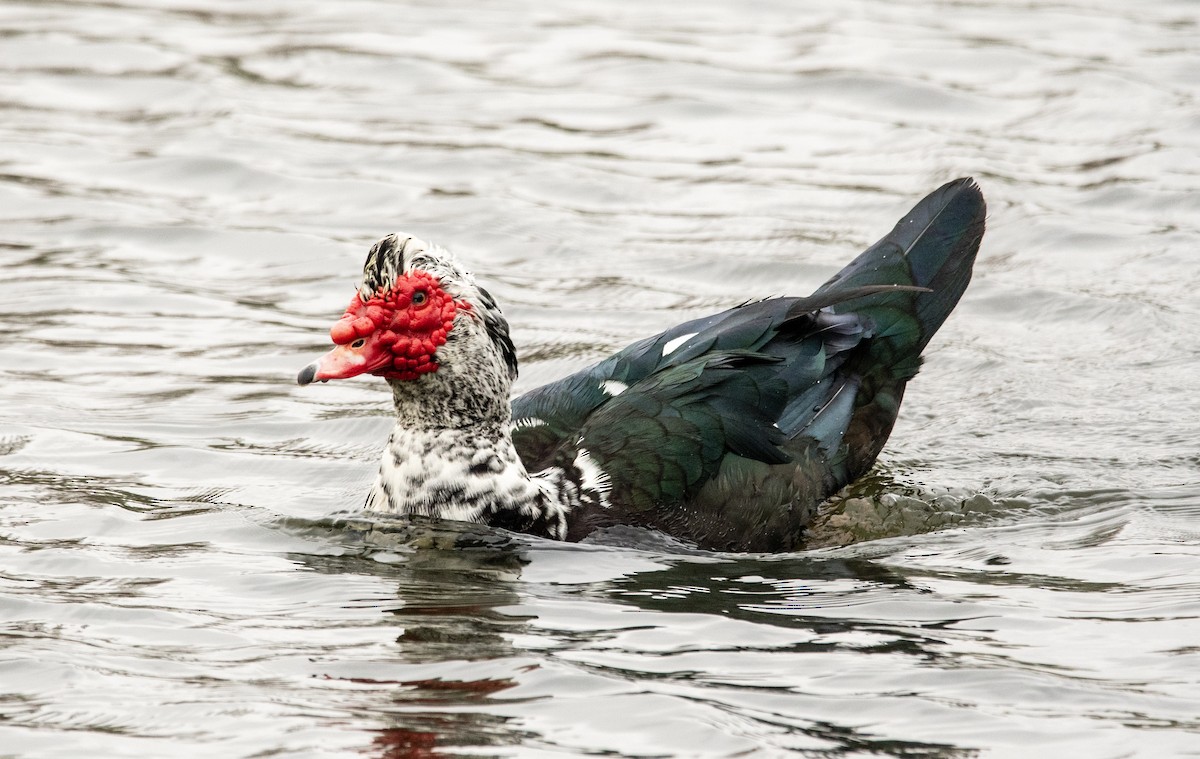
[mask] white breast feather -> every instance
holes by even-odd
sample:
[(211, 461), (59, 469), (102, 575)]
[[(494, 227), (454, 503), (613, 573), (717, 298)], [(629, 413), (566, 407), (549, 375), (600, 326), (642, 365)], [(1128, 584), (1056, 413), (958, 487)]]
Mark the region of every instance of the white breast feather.
[(587, 448), (579, 448), (574, 464), (580, 471), (582, 479), (581, 483), (583, 488), (597, 493), (601, 504), (607, 509), (610, 505), (608, 494), (612, 486), (610, 476), (601, 469), (591, 456)]

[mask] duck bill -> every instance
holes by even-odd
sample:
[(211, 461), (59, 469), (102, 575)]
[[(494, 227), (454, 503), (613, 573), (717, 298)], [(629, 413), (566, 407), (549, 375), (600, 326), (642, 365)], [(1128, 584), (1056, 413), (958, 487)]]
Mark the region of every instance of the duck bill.
[(334, 379), (347, 379), (361, 374), (375, 372), (391, 365), (393, 358), (390, 352), (382, 346), (375, 346), (369, 342), (362, 347), (352, 348), (348, 345), (339, 345), (301, 370), (297, 377), (298, 384), (304, 386), (317, 381), (323, 382)]

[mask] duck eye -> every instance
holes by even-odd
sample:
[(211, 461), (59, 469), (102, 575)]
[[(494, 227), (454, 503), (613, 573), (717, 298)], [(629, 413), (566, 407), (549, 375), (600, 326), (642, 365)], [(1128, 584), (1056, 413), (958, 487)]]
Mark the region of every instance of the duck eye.
[(365, 344), (365, 338), (360, 338), (351, 343), (350, 347), (355, 349), (363, 347)]
[(424, 304), (427, 299), (427, 294), (423, 291), (418, 291), (413, 294), (412, 299), (413, 305), (419, 306)]

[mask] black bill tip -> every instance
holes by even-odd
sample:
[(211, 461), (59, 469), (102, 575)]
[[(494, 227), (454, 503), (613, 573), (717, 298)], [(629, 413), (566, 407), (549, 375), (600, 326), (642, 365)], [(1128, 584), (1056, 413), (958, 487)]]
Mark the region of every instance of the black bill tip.
[(299, 373), (297, 377), (297, 381), (300, 386), (305, 386), (313, 382), (319, 365), (315, 362), (304, 367)]

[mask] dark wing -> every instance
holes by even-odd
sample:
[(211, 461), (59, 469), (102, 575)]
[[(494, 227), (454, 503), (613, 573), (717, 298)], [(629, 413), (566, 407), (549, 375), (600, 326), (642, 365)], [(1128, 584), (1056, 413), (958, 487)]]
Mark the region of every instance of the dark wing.
[(668, 364), (600, 405), (583, 423), (573, 439), (561, 442), (559, 464), (583, 451), (590, 463), (604, 473), (608, 487), (605, 507), (571, 517), (571, 537), (581, 537), (602, 524), (623, 523), (656, 528), (708, 547), (747, 550), (775, 537), (785, 543), (770, 543), (770, 550), (792, 548), (809, 516), (809, 507), (826, 496), (842, 468), (841, 441), (852, 418), (860, 382), (842, 368), (871, 333), (853, 317), (820, 311), (786, 319), (775, 326), (759, 350), (707, 350), (693, 358)]
[[(590, 416), (624, 390), (660, 372), (721, 352), (752, 352), (767, 349), (773, 357), (791, 360), (806, 352), (810, 361), (823, 361), (817, 342), (803, 348), (794, 344), (804, 329), (796, 329), (810, 313), (857, 297), (898, 290), (892, 285), (842, 289), (810, 298), (780, 298), (749, 303), (720, 313), (680, 324), (658, 335), (638, 341), (600, 363), (562, 379), (527, 392), (512, 402), (514, 444), (530, 471), (540, 470), (554, 461), (561, 446), (575, 439)], [(789, 388), (793, 394), (799, 390), (800, 377)]]
[(582, 448), (611, 484), (608, 508), (573, 516), (572, 537), (579, 538), (594, 526), (611, 521), (651, 526), (707, 547), (741, 550), (785, 550), (794, 546), (815, 505), (870, 468), (894, 424), (906, 383), (920, 367), (920, 353), (965, 289), (983, 231), (985, 208), (981, 194), (972, 180), (957, 180), (926, 197), (884, 237), (808, 298), (782, 298), (753, 303), (686, 323), (635, 344), (595, 366), (524, 395), (513, 402), (516, 447), (531, 472), (568, 461)]
[(587, 453), (612, 482), (609, 499), (629, 513), (656, 509), (660, 505), (687, 501), (718, 471), (725, 456), (731, 453), (774, 464), (784, 464), (791, 459), (780, 448), (786, 438), (773, 424), (786, 401), (786, 384), (777, 375), (777, 358), (751, 352), (714, 352), (692, 361), (663, 369), (607, 402), (583, 424), (575, 445)]

